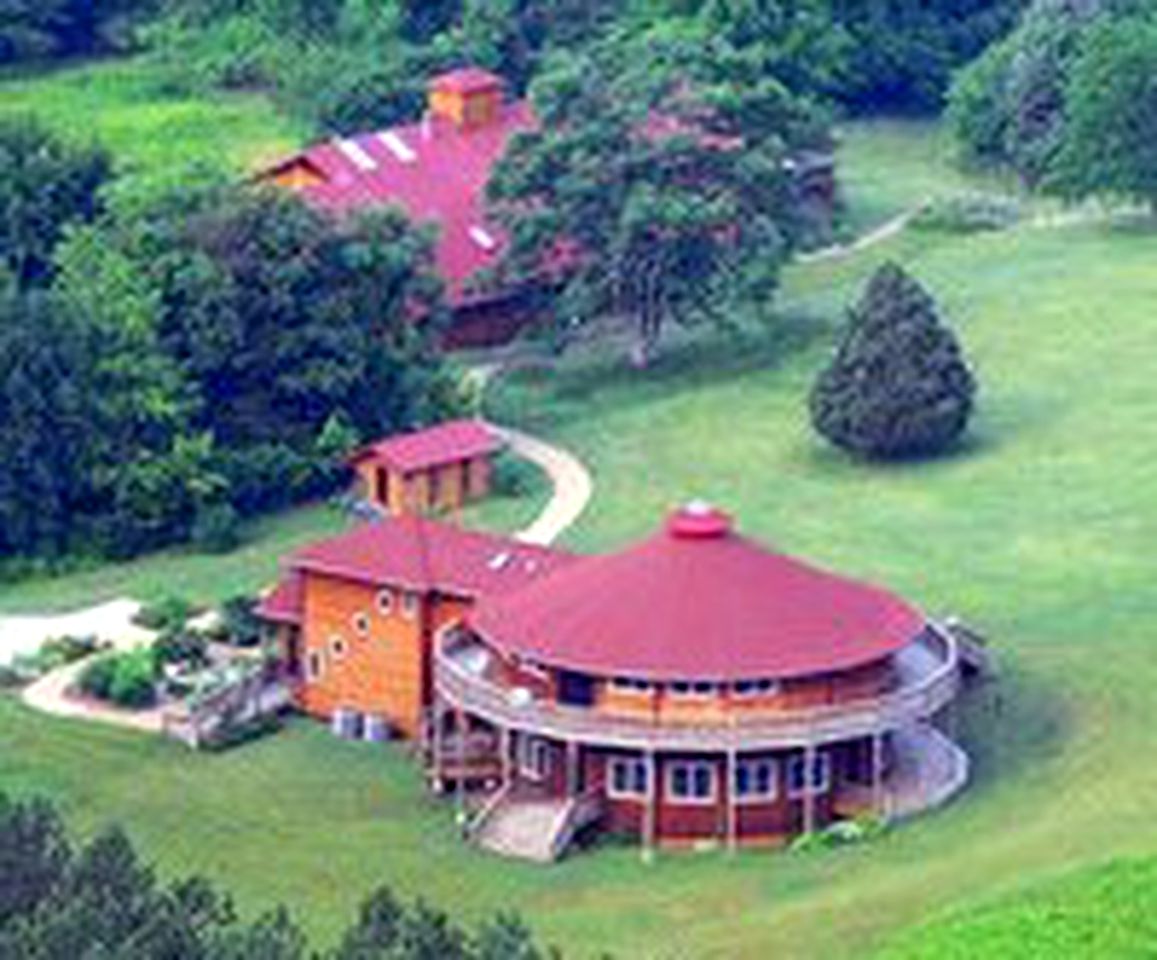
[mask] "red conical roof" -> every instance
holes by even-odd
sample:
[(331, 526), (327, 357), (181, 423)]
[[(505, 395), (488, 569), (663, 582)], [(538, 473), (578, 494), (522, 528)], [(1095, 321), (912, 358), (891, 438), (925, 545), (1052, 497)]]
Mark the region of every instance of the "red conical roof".
[(470, 625), (497, 649), (552, 666), (604, 676), (624, 676), (658, 681), (689, 680), (715, 681), (796, 677), (849, 669), (883, 657), (911, 643), (925, 624), (921, 612), (884, 590), (818, 569), (735, 533), (728, 515), (699, 502), (675, 512), (657, 535), (617, 553), (580, 560), (510, 594), (484, 599), (470, 616)]

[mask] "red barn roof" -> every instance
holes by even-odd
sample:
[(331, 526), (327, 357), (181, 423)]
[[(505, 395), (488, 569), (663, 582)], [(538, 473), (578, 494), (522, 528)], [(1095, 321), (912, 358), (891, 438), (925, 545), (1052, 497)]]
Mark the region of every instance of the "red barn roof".
[(291, 555), (287, 565), (291, 571), (309, 571), (377, 585), (387, 585), (464, 597), (476, 597), (498, 593), (523, 585), (574, 560), (572, 555), (561, 551), (528, 544), (502, 536), (468, 530), (416, 516), (405, 516), (364, 524), (347, 533), (309, 545)]
[[(342, 214), (382, 205), (397, 205), (415, 222), (436, 224), (439, 232), (435, 252), (437, 268), (447, 286), (449, 301), (458, 306), (487, 299), (485, 295), (467, 289), (468, 283), (480, 270), (496, 265), (507, 238), (495, 224), (486, 221), (484, 191), (491, 172), (514, 133), (535, 127), (530, 105), (523, 101), (504, 105), (495, 121), (465, 130), (444, 118), (430, 117), (416, 124), (335, 139), (309, 148), (270, 171), (271, 176), (302, 163), (317, 173), (320, 182), (299, 188), (304, 199), (319, 209)], [(484, 71), (462, 70), (441, 77), (437, 82), (459, 87), (483, 82)]]
[(580, 560), (516, 592), (484, 600), (469, 616), (471, 627), (498, 649), (550, 665), (605, 676), (617, 675), (659, 681), (686, 680), (719, 681), (797, 677), (847, 669), (877, 660), (913, 642), (926, 621), (920, 612), (886, 591), (830, 573), (776, 552), (734, 532), (726, 514), (694, 504), (674, 514), (660, 533), (619, 553)]
[(480, 420), (454, 420), (430, 428), (386, 438), (365, 448), (354, 455), (352, 462), (356, 463), (371, 459), (392, 469), (407, 472), (463, 461), (494, 453), (502, 447), (503, 442), (499, 434)]

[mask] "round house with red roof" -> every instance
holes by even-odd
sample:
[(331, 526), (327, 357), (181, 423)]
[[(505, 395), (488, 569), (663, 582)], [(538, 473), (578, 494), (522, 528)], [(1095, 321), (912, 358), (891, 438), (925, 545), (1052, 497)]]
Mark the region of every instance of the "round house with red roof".
[(489, 594), (435, 639), (428, 756), (430, 778), (441, 789), (491, 788), (468, 827), (490, 849), (543, 859), (556, 857), (579, 832), (596, 825), (639, 838), (647, 850), (656, 845), (776, 844), (839, 819), (872, 812), (884, 817), (902, 816), (940, 803), (964, 784), (968, 758), (934, 723), (960, 692), (960, 663), (955, 639), (911, 604), (883, 589), (828, 572), (768, 548), (738, 532), (728, 514), (694, 502), (673, 513), (654, 535), (617, 553), (576, 559), (516, 589)]

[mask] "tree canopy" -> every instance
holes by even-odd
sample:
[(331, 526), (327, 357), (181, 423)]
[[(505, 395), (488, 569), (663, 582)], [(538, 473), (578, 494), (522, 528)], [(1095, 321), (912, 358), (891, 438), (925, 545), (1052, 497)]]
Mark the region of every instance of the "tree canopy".
[(28, 958), (87, 957), (131, 957), (139, 960), (395, 960), (545, 960), (550, 954), (539, 947), (517, 915), (499, 915), (474, 930), (462, 927), (446, 914), (421, 901), (403, 904), (384, 886), (371, 894), (336, 948), (323, 952), (315, 951), (289, 912), (277, 908), (251, 921), (242, 921), (229, 898), (200, 876), (162, 882), (151, 867), (141, 859), (127, 835), (117, 827), (108, 828), (78, 847), (73, 844), (55, 807), (42, 800), (15, 801), (0, 792), (0, 956)]
[(737, 304), (765, 304), (776, 285), (779, 269), (800, 230), (787, 166), (792, 147), (823, 137), (823, 127), (814, 112), (777, 83), (752, 76), (749, 64), (720, 43), (707, 48), (651, 37), (644, 41), (612, 42), (580, 54), (561, 56), (531, 89), (542, 127), (517, 137), (490, 181), (488, 194), (494, 214), (511, 233), (510, 250), (500, 272), (503, 283), (546, 281), (554, 290), (551, 303), (556, 320), (565, 331), (603, 315), (629, 318), (636, 329), (638, 357), (645, 359), (666, 324), (709, 318), (728, 320)]

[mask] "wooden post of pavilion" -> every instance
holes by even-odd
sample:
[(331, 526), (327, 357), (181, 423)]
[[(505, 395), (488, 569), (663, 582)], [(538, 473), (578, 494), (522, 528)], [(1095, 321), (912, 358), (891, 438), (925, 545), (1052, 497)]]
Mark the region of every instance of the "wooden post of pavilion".
[(430, 749), (432, 772), (432, 786), (437, 794), (441, 794), (444, 790), (443, 769), (443, 758), (444, 742), (443, 738), (444, 716), (441, 699), (435, 696), (431, 707), (432, 719), (432, 725)]
[(803, 833), (809, 834), (815, 831), (815, 792), (813, 788), (813, 775), (816, 758), (816, 752), (814, 743), (809, 741), (805, 747), (804, 758)]
[(726, 802), (726, 842), (728, 852), (734, 854), (737, 848), (738, 833), (736, 793), (737, 767), (737, 756), (734, 748), (729, 748), (726, 757), (726, 784), (725, 788)]
[(642, 858), (645, 863), (649, 863), (653, 860), (657, 821), (657, 794), (658, 788), (657, 767), (654, 750), (647, 750), (644, 755), (647, 782), (646, 801), (644, 812), (644, 818), (642, 852)]
[(883, 819), (885, 815), (884, 806), (883, 773), (883, 739), (884, 735), (881, 731), (877, 731), (873, 734), (871, 743), (872, 753), (872, 804), (874, 815), (879, 818)]
[(566, 794), (569, 799), (575, 797), (579, 791), (579, 744), (575, 741), (567, 740), (565, 744), (566, 762)]
[(457, 738), (457, 749), (456, 753), (458, 764), (456, 783), (456, 817), (460, 830), (466, 832), (465, 775), (467, 755), (466, 720), (464, 712), (460, 708), (455, 711), (455, 731)]
[(499, 738), (501, 785), (502, 789), (507, 789), (511, 783), (512, 775), (512, 758), (511, 754), (512, 738), (512, 733), (509, 727), (504, 726), (500, 728)]

